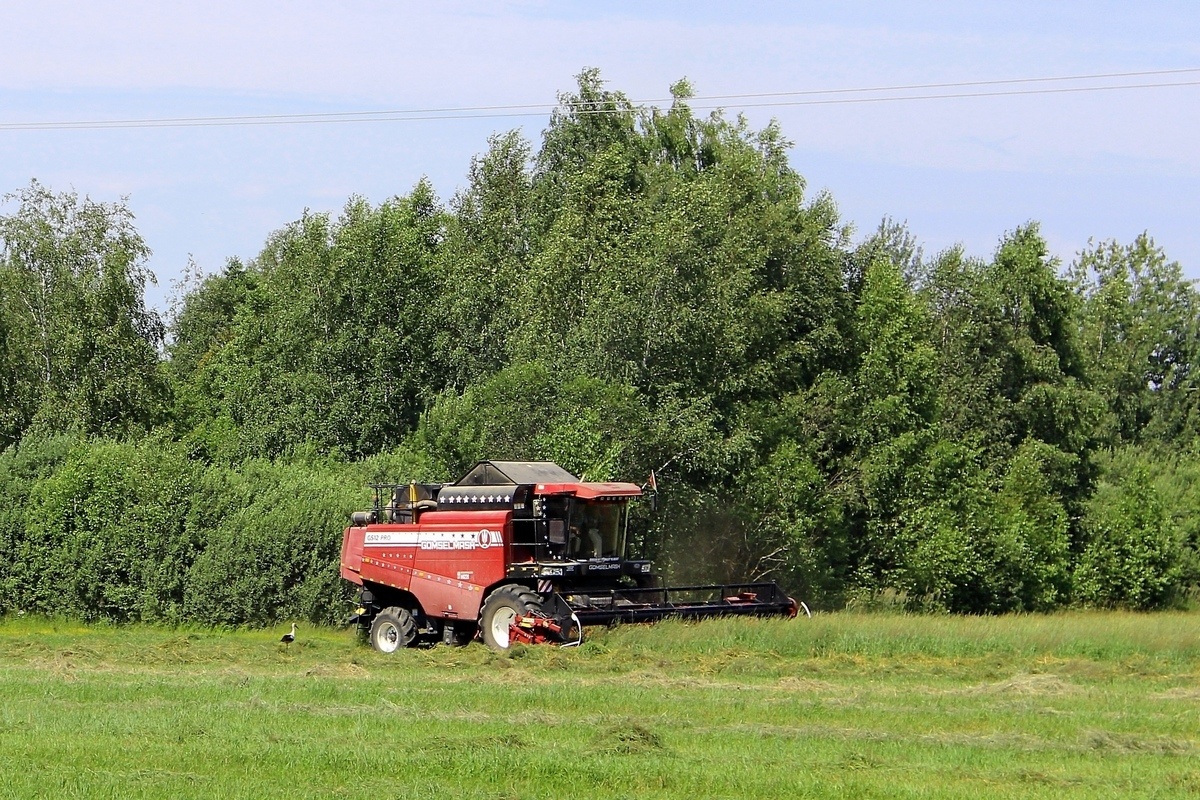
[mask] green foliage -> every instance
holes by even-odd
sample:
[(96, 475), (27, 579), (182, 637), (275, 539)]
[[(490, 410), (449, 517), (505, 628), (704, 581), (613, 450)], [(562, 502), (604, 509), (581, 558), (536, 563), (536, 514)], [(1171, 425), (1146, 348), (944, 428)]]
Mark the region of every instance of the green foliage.
[(824, 595), (833, 587), (830, 573), (840, 560), (838, 552), (831, 552), (827, 526), (832, 520), (824, 493), (824, 479), (811, 454), (795, 442), (783, 441), (765, 463), (752, 473), (741, 508), (744, 518), (743, 561), (739, 574), (759, 579), (772, 578), (803, 590), (805, 596)]
[(438, 254), (438, 268), (445, 286), (433, 307), (439, 322), (436, 359), (444, 373), (446, 385), (460, 391), (502, 369), (509, 361), (509, 337), (518, 324), (518, 308), (530, 260), (537, 250), (538, 218), (533, 212), (532, 176), (529, 171), (530, 145), (515, 132), (490, 138), (488, 152), (472, 160), (468, 176), (469, 186), (452, 200), (453, 214), (448, 217), (446, 239)]
[(1196, 398), (1191, 368), (1197, 356), (1199, 301), (1192, 282), (1183, 279), (1181, 265), (1168, 259), (1148, 235), (1143, 234), (1127, 247), (1114, 241), (1102, 242), (1081, 253), (1070, 274), (1076, 292), (1082, 297), (1081, 342), (1090, 377), (1107, 402), (1109, 415), (1102, 433), (1112, 442), (1162, 441), (1178, 446), (1192, 441), (1196, 434)]
[(1140, 468), (1135, 468), (1114, 485), (1102, 485), (1089, 506), (1085, 525), (1090, 537), (1078, 564), (1075, 579), (1079, 599), (1089, 605), (1146, 609), (1161, 607), (1177, 599), (1185, 572), (1179, 531), (1171, 522), (1147, 472)]
[[(173, 351), (182, 359), (175, 377), (186, 400), (184, 425), (198, 432), (194, 443), (204, 456), (222, 456), (233, 446), (233, 458), (279, 455), (309, 442), (324, 452), (360, 457), (394, 445), (414, 427), (423, 405), (443, 386), (432, 371), (436, 341), (433, 317), (426, 312), (438, 293), (432, 263), (442, 234), (443, 216), (427, 183), (420, 183), (410, 196), (396, 199), (374, 209), (361, 200), (350, 200), (336, 224), (326, 215), (311, 213), (274, 235), (249, 269), (232, 262), (223, 274), (208, 279), (187, 299), (176, 321)], [(232, 426), (238, 432), (233, 444), (221, 433)]]
[(1057, 449), (1036, 440), (1027, 440), (1017, 451), (1009, 463), (996, 499), (993, 556), (986, 580), (994, 592), (994, 609), (1039, 611), (1052, 609), (1070, 598), (1070, 572), (1071, 562), (1069, 517), (1063, 503), (1056, 494), (1054, 474), (1070, 470), (1070, 458)]
[(35, 484), (53, 473), (67, 458), (76, 442), (74, 438), (66, 435), (47, 437), (28, 435), (18, 443), (0, 452), (0, 615), (23, 609), (21, 598), (29, 596), (25, 566), (21, 561), (21, 553), (27, 546), (26, 510)]
[(28, 440), (0, 455), (0, 491), (7, 502), (0, 517), (0, 612), (29, 611), (110, 620), (202, 621), (208, 624), (266, 624), (284, 616), (330, 623), (343, 617), (346, 589), (337, 572), (341, 532), (350, 511), (367, 503), (364, 488), (372, 462), (354, 469), (323, 461), (250, 461), (238, 467), (204, 466), (188, 459), (182, 446), (157, 439), (128, 443), (105, 440), (83, 441), (60, 439)]
[(533, 193), (552, 193), (553, 201), (540, 206), (541, 249), (532, 257), (519, 302), (511, 352), (522, 360), (545, 360), (557, 367), (630, 383), (656, 402), (660, 396), (709, 397), (725, 425), (740, 403), (802, 386), (816, 375), (839, 343), (845, 318), (835, 212), (826, 197), (804, 206), (803, 182), (782, 157), (787, 144), (775, 127), (757, 133), (717, 116), (695, 119), (680, 92), (668, 112), (594, 114), (593, 107), (621, 110), (626, 102), (619, 94), (603, 91), (595, 73), (582, 75), (579, 95), (563, 97), (563, 110), (553, 118), (539, 157)]
[(1033, 437), (1080, 457), (1081, 474), (1061, 491), (1086, 490), (1088, 454), (1094, 447), (1094, 426), (1100, 414), (1100, 399), (1088, 389), (1077, 342), (1077, 303), (1065, 279), (1058, 276), (1056, 263), (1047, 256), (1046, 247), (1034, 224), (1017, 230), (1002, 242), (991, 264), (969, 261), (956, 252), (941, 255), (923, 292), (936, 312), (936, 338), (941, 340), (943, 411), (947, 434), (979, 443), (1004, 461), (1023, 440)]
[(426, 413), (413, 439), (414, 446), (444, 468), (443, 477), (459, 475), (482, 459), (551, 460), (590, 480), (611, 480), (630, 475), (654, 435), (648, 415), (631, 387), (611, 384), (584, 376), (563, 377), (534, 361), (510, 366), (484, 382), (471, 387), (461, 395), (445, 394)]
[(926, 427), (935, 419), (937, 407), (935, 376), (937, 353), (928, 339), (929, 321), (927, 313), (905, 284), (897, 265), (887, 260), (876, 261), (868, 270), (856, 318), (856, 329), (862, 341), (862, 351), (856, 376), (855, 399), (858, 421), (855, 439), (864, 444), (883, 441), (906, 432)]
[(364, 503), (362, 476), (325, 462), (272, 462), (252, 459), (235, 469), (215, 466), (207, 470), (198, 485), (186, 521), (186, 535), (203, 545), (187, 572), (186, 618), (211, 625), (270, 624), (287, 618), (329, 623), (339, 622), (347, 616), (348, 588), (339, 575), (341, 536), (350, 511)]
[(150, 438), (137, 444), (100, 440), (77, 443), (62, 463), (33, 482), (25, 508), (21, 541), (14, 550), (15, 563), (11, 574), (12, 605), (20, 609), (69, 614), (85, 619), (179, 619), (183, 602), (184, 576), (196, 548), (183, 534), (181, 509), (185, 507), (196, 470), (177, 447)]
[(13, 213), (0, 217), (0, 388), (5, 400), (0, 412), (0, 448), (18, 440), (27, 430), (122, 435), (146, 428), (161, 418), (166, 400), (156, 352), (164, 331), (157, 314), (144, 306), (144, 288), (155, 279), (144, 264), (150, 252), (133, 226), (132, 215), (124, 204), (103, 204), (69, 193), (55, 194), (36, 182), (4, 199), (18, 205)]
[(866, 551), (859, 565), (859, 579), (868, 585), (895, 588), (916, 604), (961, 611), (985, 611), (987, 596), (980, 597), (979, 582), (986, 569), (981, 547), (987, 536), (987, 503), (989, 496), (977, 453), (960, 444), (933, 438), (930, 434), (907, 433), (874, 450), (861, 467), (866, 512), (865, 539)]
[(1139, 469), (1143, 470), (1150, 476), (1155, 491), (1167, 516), (1166, 526), (1177, 533), (1177, 539), (1181, 546), (1180, 558), (1186, 584), (1194, 591), (1200, 583), (1200, 454), (1194, 447), (1184, 452), (1145, 451), (1130, 449), (1115, 456), (1109, 472), (1117, 478)]
[(246, 305), (259, 280), (259, 272), (246, 268), (239, 260), (231, 259), (222, 273), (205, 277), (195, 274), (191, 276), (196, 282), (181, 300), (171, 323), (172, 340), (168, 348), (167, 372), (174, 390), (174, 427), (181, 436), (189, 440), (193, 452), (211, 457), (230, 459), (235, 456), (237, 443), (230, 441), (233, 422), (220, 406), (220, 371), (217, 363), (222, 351), (235, 334), (238, 311)]

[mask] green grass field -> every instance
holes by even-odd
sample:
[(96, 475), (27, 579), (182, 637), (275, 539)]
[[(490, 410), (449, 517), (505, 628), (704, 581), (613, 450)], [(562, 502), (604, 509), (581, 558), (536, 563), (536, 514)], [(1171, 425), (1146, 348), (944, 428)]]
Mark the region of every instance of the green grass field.
[(290, 651), (277, 644), (280, 630), (247, 632), (94, 626), (30, 619), (0, 621), (0, 797), (209, 798), (320, 797), (357, 798), (786, 798), (1194, 797), (1200, 794), (1200, 614), (1076, 614), (979, 618), (837, 614), (797, 620), (724, 620), (695, 624), (670, 623), (595, 631), (580, 649), (528, 648), (497, 656), (478, 644), (381, 656), (356, 643), (351, 632), (304, 628)]

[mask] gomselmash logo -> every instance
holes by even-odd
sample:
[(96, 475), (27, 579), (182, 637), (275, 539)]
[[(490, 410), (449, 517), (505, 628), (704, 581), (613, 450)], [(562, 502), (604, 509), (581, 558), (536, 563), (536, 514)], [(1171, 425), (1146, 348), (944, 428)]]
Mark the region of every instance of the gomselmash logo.
[(503, 544), (501, 532), (485, 528), (478, 531), (448, 532), (420, 532), (418, 546), (423, 550), (472, 550), (478, 548), (485, 549)]

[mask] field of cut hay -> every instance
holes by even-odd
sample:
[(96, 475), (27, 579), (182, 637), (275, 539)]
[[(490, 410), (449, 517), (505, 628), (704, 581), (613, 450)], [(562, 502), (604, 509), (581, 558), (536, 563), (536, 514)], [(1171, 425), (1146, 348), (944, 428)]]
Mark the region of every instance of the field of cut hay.
[(0, 796), (28, 798), (566, 798), (1072, 798), (1187, 797), (1200, 795), (1200, 614), (1075, 613), (987, 618), (836, 614), (805, 620), (726, 620), (598, 630), (579, 649), (521, 648), (500, 656), (478, 645), (377, 655), (344, 631), (301, 627), (295, 644), (285, 648), (277, 642), (284, 630), (228, 631), (92, 626), (38, 618), (0, 621)]

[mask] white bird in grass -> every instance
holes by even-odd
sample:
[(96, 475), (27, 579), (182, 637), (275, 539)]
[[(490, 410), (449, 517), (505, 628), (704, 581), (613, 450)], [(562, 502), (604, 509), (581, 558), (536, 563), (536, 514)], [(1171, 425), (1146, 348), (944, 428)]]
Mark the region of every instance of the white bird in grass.
[(282, 636), (280, 642), (285, 644), (290, 650), (290, 644), (295, 640), (296, 630), (296, 623), (293, 622), (291, 626), (291, 631)]

